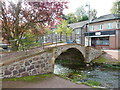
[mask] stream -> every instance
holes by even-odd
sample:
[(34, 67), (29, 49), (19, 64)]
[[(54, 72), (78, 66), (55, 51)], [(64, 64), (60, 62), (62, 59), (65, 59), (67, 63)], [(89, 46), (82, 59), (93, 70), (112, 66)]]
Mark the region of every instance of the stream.
[(119, 70), (120, 72), (120, 68), (116, 68), (106, 67), (99, 65), (93, 65), (88, 67), (84, 66), (84, 67), (78, 65), (70, 64), (55, 64), (55, 66), (54, 73), (58, 75), (65, 74), (70, 74), (68, 73), (77, 74), (80, 76), (80, 75), (84, 76), (81, 78), (77, 78), (76, 82), (79, 83), (84, 82), (89, 80), (94, 81), (96, 81), (100, 83), (100, 87), (109, 88), (118, 88), (120, 82), (119, 82), (120, 80), (119, 79), (120, 75)]

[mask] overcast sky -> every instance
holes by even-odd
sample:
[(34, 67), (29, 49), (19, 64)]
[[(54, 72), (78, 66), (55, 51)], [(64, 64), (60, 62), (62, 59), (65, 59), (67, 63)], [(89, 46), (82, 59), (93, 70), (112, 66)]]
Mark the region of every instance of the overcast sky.
[[(102, 15), (110, 14), (111, 13), (110, 10), (113, 4), (113, 2), (117, 1), (115, 0), (67, 0), (69, 1), (68, 5), (69, 9), (64, 10), (64, 14), (67, 14), (71, 12), (75, 12), (76, 8), (80, 7), (81, 5), (85, 5), (84, 6), (88, 3), (90, 3), (90, 7), (93, 9), (96, 9), (97, 11), (97, 15), (98, 17)], [(88, 7), (86, 7), (86, 10), (88, 10)]]

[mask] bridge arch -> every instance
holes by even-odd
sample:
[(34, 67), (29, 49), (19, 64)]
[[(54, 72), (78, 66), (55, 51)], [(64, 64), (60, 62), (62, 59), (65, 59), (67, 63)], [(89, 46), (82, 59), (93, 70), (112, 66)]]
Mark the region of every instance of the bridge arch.
[(70, 48), (69, 48), (66, 50), (62, 52), (61, 53), (60, 55), (55, 58), (55, 62), (57, 60), (69, 60), (73, 62), (78, 61), (79, 63), (83, 63), (85, 59), (84, 56), (80, 50), (76, 48), (72, 47)]
[(66, 52), (68, 50), (74, 49), (75, 51), (79, 51), (83, 56), (84, 58), (85, 56), (85, 47), (84, 47), (77, 45), (69, 45), (66, 47), (63, 46), (62, 48), (62, 46), (55, 49), (54, 56), (56, 58), (61, 54), (64, 52)]

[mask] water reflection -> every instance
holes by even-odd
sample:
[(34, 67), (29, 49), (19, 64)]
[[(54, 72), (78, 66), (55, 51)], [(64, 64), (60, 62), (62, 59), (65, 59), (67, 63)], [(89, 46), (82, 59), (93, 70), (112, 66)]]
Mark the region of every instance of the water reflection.
[(60, 64), (56, 64), (55, 66), (54, 73), (57, 74), (71, 73), (76, 74), (80, 74), (78, 75), (84, 74), (86, 76), (85, 79), (85, 80), (89, 80), (96, 81), (100, 82), (102, 87), (113, 88), (118, 88), (119, 81), (118, 80), (120, 76), (120, 72), (119, 74), (120, 69), (105, 68), (100, 66), (88, 67), (81, 67), (78, 65), (70, 65), (66, 64), (62, 65)]

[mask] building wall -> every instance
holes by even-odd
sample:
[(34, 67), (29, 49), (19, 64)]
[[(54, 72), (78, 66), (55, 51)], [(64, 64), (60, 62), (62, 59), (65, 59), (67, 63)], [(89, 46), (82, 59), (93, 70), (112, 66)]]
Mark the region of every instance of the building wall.
[(0, 43), (2, 43), (2, 33), (0, 29)]
[(109, 48), (114, 49), (116, 48), (116, 36), (110, 36), (109, 39), (109, 44), (110, 42)]
[(116, 48), (119, 48), (120, 50), (120, 30), (116, 30)]
[[(103, 31), (107, 31), (116, 30), (116, 34), (108, 35), (110, 34), (106, 35), (108, 34), (105, 35), (109, 37), (109, 45), (96, 45), (97, 48), (103, 48), (107, 49), (105, 48), (114, 49), (120, 48), (120, 43), (119, 45), (120, 40), (120, 36), (119, 38), (120, 32), (120, 20), (110, 20), (108, 21), (98, 22), (89, 24), (88, 29), (87, 27), (89, 33), (90, 32), (96, 32), (100, 31), (98, 32)], [(89, 38), (94, 37), (106, 37), (103, 35), (104, 36), (98, 35), (97, 36), (96, 35), (89, 37), (88, 35)], [(111, 23), (112, 24), (112, 28), (108, 28), (108, 24)], [(100, 29), (98, 28), (100, 24), (101, 26), (102, 24), (102, 29)], [(90, 29), (93, 25), (93, 30), (90, 30), (89, 27)]]
[[(93, 26), (94, 26), (94, 30), (89, 30), (92, 31), (99, 31), (104, 30), (108, 30), (108, 24), (111, 23), (112, 23), (112, 29), (116, 29), (117, 27), (118, 20), (109, 20), (111, 21), (107, 21), (95, 23), (89, 24), (90, 26), (88, 27)], [(102, 25), (102, 29), (100, 30), (98, 28), (99, 25)]]

